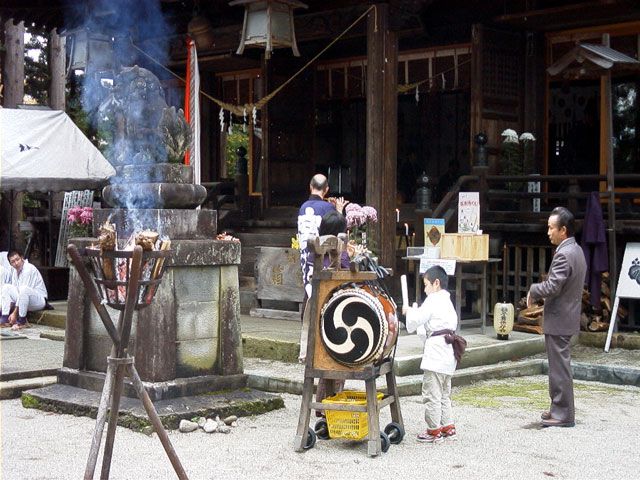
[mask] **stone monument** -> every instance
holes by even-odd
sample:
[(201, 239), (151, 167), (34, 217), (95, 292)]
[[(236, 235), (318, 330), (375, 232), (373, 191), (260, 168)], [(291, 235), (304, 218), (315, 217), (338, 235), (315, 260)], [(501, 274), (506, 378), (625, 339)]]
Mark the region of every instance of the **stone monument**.
[[(242, 348), (239, 321), (240, 314), (238, 272), (241, 251), (239, 242), (215, 240), (217, 232), (217, 211), (197, 208), (206, 197), (206, 188), (193, 183), (192, 167), (181, 164), (189, 141), (189, 130), (182, 112), (168, 107), (163, 98), (160, 82), (150, 71), (136, 66), (124, 69), (115, 79), (112, 93), (99, 107), (100, 127), (111, 140), (107, 154), (118, 174), (103, 191), (103, 200), (113, 208), (95, 210), (94, 215), (94, 236), (100, 224), (108, 220), (115, 225), (119, 240), (126, 240), (134, 231), (152, 230), (171, 240), (171, 248), (175, 252), (151, 307), (136, 312), (129, 349), (152, 400), (160, 400), (212, 391), (245, 388), (247, 379), (243, 372)], [(84, 289), (76, 271), (72, 267), (70, 276), (64, 362), (59, 374), (59, 383), (96, 391), (101, 389), (111, 342)], [(93, 239), (72, 239), (80, 247), (92, 243)], [(119, 318), (117, 310), (109, 310), (114, 322)], [(128, 384), (124, 394), (136, 396)]]

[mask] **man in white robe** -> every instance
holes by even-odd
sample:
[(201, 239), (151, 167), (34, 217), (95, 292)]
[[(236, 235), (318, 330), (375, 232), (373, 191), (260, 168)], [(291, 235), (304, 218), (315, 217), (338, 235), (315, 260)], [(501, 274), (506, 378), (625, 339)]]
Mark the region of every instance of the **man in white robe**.
[(27, 327), (27, 312), (41, 310), (46, 306), (48, 293), (42, 277), (37, 268), (25, 260), (19, 252), (11, 251), (7, 256), (12, 269), (9, 283), (2, 286), (2, 293), (0, 326), (5, 327), (12, 326), (13, 329), (18, 330)]

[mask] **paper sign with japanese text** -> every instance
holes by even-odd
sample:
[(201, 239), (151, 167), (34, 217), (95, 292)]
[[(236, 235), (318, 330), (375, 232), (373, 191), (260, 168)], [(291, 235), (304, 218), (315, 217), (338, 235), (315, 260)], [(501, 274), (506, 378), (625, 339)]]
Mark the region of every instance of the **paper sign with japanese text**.
[(479, 192), (459, 192), (458, 213), (458, 233), (477, 233), (480, 227), (480, 207)]

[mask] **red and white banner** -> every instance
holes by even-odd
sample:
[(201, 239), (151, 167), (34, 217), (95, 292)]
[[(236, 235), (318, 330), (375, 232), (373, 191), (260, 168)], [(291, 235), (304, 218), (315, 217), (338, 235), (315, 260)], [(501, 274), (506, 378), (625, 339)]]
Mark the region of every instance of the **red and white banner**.
[(192, 165), (194, 176), (194, 184), (201, 184), (200, 140), (201, 125), (200, 112), (200, 82), (197, 53), (195, 43), (192, 39), (188, 39), (187, 76), (186, 80), (185, 101), (185, 117), (191, 128), (191, 140), (190, 147), (185, 156), (185, 164)]

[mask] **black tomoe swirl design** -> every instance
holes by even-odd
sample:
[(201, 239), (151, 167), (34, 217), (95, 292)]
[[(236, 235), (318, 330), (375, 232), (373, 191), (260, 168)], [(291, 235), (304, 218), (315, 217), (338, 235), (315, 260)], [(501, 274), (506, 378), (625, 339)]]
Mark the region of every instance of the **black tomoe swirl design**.
[(636, 280), (637, 283), (640, 284), (640, 261), (637, 257), (636, 259), (634, 259), (630, 268), (628, 274), (631, 279)]
[(388, 334), (388, 327), (382, 305), (374, 296), (359, 288), (349, 288), (336, 291), (321, 310), (321, 337), (328, 354), (339, 363), (348, 366), (359, 366), (370, 362), (381, 354)]

